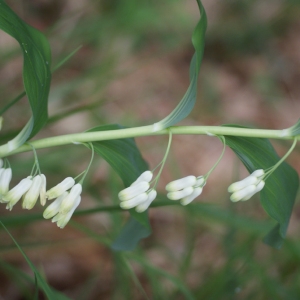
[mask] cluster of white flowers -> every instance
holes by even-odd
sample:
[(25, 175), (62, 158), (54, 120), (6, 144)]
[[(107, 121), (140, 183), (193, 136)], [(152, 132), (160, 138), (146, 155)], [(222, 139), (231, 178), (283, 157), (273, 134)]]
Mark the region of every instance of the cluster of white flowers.
[(204, 187), (206, 183), (206, 179), (202, 176), (197, 177), (193, 176), (189, 176), (173, 181), (166, 185), (166, 189), (168, 192), (167, 197), (171, 200), (180, 200), (181, 205), (187, 205), (190, 203), (197, 197), (202, 193), (203, 187)]
[(156, 198), (157, 194), (156, 190), (150, 188), (150, 182), (154, 174), (150, 171), (145, 171), (138, 177), (136, 181), (131, 184), (131, 186), (119, 192), (118, 196), (121, 202), (120, 207), (124, 209), (130, 209), (136, 207), (136, 212), (143, 212), (148, 209), (153, 200)]
[(82, 191), (82, 187), (80, 183), (76, 184), (74, 178), (68, 177), (59, 184), (47, 191), (46, 190), (46, 176), (42, 174), (34, 176), (29, 176), (26, 178), (21, 180), (16, 186), (11, 189), (8, 188), (12, 178), (12, 172), (11, 168), (3, 168), (3, 160), (0, 158), (0, 203), (5, 203), (7, 209), (11, 210), (22, 198), (22, 209), (33, 209), (39, 197), (41, 205), (44, 206), (47, 200), (51, 200), (56, 198), (43, 213), (44, 218), (48, 219), (53, 217), (52, 222), (57, 222), (57, 226), (61, 228), (65, 227), (81, 200), (80, 195)]
[(249, 199), (255, 194), (262, 190), (265, 184), (264, 178), (265, 174), (264, 170), (260, 169), (258, 169), (244, 179), (240, 181), (236, 182), (232, 184), (228, 187), (228, 192), (232, 193), (231, 198), (230, 196), (231, 201), (235, 202), (240, 201), (245, 201)]

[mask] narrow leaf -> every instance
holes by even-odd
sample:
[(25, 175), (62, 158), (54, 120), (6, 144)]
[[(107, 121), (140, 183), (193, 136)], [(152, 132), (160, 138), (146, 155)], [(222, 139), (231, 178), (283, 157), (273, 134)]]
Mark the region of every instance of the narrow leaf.
[[(122, 139), (94, 142), (93, 143), (95, 152), (104, 158), (118, 174), (124, 182), (125, 187), (129, 186), (140, 174), (148, 169), (148, 166), (146, 162), (142, 157), (135, 143), (134, 139), (130, 138)], [(119, 235), (113, 244), (112, 248), (119, 251), (122, 250), (126, 251), (134, 249), (140, 239), (144, 238), (150, 235), (151, 231), (147, 212), (141, 213), (137, 213), (133, 208), (130, 211), (131, 216), (129, 220), (122, 229)], [(116, 124), (100, 126), (87, 130), (90, 131), (116, 130), (124, 128), (120, 125)]]
[[(20, 45), (23, 55), (24, 60), (23, 67), (23, 78), (24, 86), (31, 108), (34, 122), (33, 127), (27, 127), (26, 131), (23, 135), (32, 137), (44, 126), (47, 121), (47, 103), (51, 79), (50, 65), (51, 63), (51, 56), (49, 43), (43, 34), (20, 19), (7, 5), (3, 0), (0, 0), (0, 28), (8, 34), (17, 40)], [(21, 138), (19, 143), (23, 142)]]
[[(278, 226), (269, 235), (270, 238), (266, 238), (265, 241), (269, 243), (274, 247), (278, 247), (280, 240), (285, 238), (297, 191), (299, 184), (299, 178), (297, 172), (290, 166), (286, 163), (282, 163), (270, 177), (266, 181), (264, 189), (260, 192), (261, 198), (261, 203), (264, 209), (274, 220), (278, 222)], [(234, 151), (250, 173), (258, 169), (266, 169), (276, 164), (280, 159), (271, 144), (267, 139), (226, 136), (226, 144)], [(275, 238), (275, 233), (277, 233), (277, 238)]]
[(182, 99), (174, 110), (166, 117), (162, 120), (154, 124), (153, 125), (153, 132), (158, 131), (164, 129), (173, 125), (179, 122), (183, 119), (189, 115), (193, 108), (196, 101), (197, 93), (197, 82), (204, 51), (205, 39), (205, 34), (207, 26), (207, 18), (205, 10), (200, 0), (197, 0), (198, 5), (200, 12), (200, 19), (198, 23), (195, 28), (192, 38), (192, 42), (195, 49), (195, 54), (194, 54), (190, 64), (190, 84), (185, 94)]

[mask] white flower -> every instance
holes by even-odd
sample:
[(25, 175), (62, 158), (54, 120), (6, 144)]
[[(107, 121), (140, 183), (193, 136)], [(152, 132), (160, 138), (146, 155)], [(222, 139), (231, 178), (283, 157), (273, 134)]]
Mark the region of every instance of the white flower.
[(67, 196), (64, 199), (63, 197), (62, 203), (61, 203), (59, 212), (63, 214), (67, 214), (68, 212), (72, 210), (73, 207), (75, 202), (76, 202), (82, 191), (82, 185), (78, 183), (79, 184), (74, 185)]
[(256, 193), (262, 190), (265, 184), (263, 180), (264, 176), (265, 175), (264, 170), (260, 169), (255, 171), (243, 180), (236, 182), (232, 184), (228, 187), (228, 191), (232, 194), (230, 198), (230, 200), (234, 202), (241, 201), (245, 201), (249, 199)]
[(42, 179), (40, 175), (38, 175), (33, 178), (31, 187), (30, 188), (23, 197), (23, 201), (22, 206), (23, 209), (32, 209), (36, 203), (40, 193), (42, 181)]
[(12, 172), (11, 168), (6, 168), (8, 169), (1, 168), (0, 171), (0, 198), (7, 193), (9, 189), (9, 185), (12, 177)]
[(43, 207), (46, 203), (47, 198), (46, 197), (46, 178), (44, 174), (39, 175), (41, 176), (41, 180), (42, 180), (39, 194), (40, 198), (40, 202)]
[(169, 193), (168, 192), (167, 197), (171, 200), (180, 200), (181, 205), (186, 205), (190, 203), (197, 197), (201, 194), (204, 186), (205, 186), (206, 182), (205, 178), (202, 176), (197, 177), (193, 176), (189, 176), (173, 181), (168, 184), (167, 183), (166, 189)]
[(150, 182), (153, 176), (153, 173), (152, 172), (148, 170), (148, 171), (143, 172), (131, 185), (131, 186), (136, 185), (136, 184), (144, 181), (146, 182)]
[(45, 219), (49, 219), (53, 217), (57, 214), (59, 213), (60, 207), (63, 199), (69, 194), (68, 192), (64, 192), (64, 193), (52, 202), (45, 210), (43, 214), (43, 216)]
[(76, 196), (78, 197), (75, 199), (71, 208), (68, 212), (64, 214), (65, 213), (60, 212), (53, 217), (52, 222), (57, 222), (57, 226), (61, 228), (61, 229), (64, 228), (71, 218), (75, 210), (78, 206), (80, 204), (81, 198), (80, 196)]
[(13, 207), (20, 199), (30, 188), (32, 184), (32, 176), (30, 176), (20, 181), (19, 184), (18, 184), (2, 197), (2, 202), (7, 203), (6, 209), (12, 210)]
[(145, 199), (145, 201), (141, 203), (136, 206), (136, 211), (140, 213), (141, 213), (147, 210), (148, 208), (156, 197), (157, 195), (157, 194), (156, 190), (153, 190), (153, 189), (148, 193), (148, 197), (146, 201)]
[(136, 206), (136, 211), (140, 213), (148, 209), (148, 208), (152, 202), (156, 197), (157, 193), (154, 189), (150, 189), (150, 182), (154, 174), (150, 171), (144, 171), (131, 185), (131, 186), (119, 192), (118, 196), (121, 202), (120, 207), (124, 209), (130, 209)]
[(145, 192), (149, 189), (150, 186), (148, 182), (142, 181), (123, 190), (119, 192), (118, 196), (121, 201), (124, 201), (129, 200)]
[(74, 183), (75, 185), (75, 180), (71, 177), (67, 177), (60, 183), (46, 192), (46, 198), (49, 200), (53, 199), (58, 197), (66, 191), (73, 187)]

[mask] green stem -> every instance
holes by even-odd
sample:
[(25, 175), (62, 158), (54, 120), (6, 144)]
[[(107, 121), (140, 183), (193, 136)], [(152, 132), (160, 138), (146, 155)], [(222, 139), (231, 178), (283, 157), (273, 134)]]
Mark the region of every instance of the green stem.
[(161, 163), (160, 162), (161, 166), (160, 169), (155, 179), (155, 182), (153, 188), (155, 190), (160, 177), (166, 161), (168, 156), (172, 141), (172, 133), (170, 129), (169, 131), (169, 139), (167, 148), (165, 154)]
[(212, 172), (217, 166), (221, 160), (225, 152), (226, 146), (225, 138), (223, 136), (219, 136), (219, 137), (221, 140), (223, 144), (223, 148), (222, 152), (220, 156), (216, 162), (210, 170), (204, 177), (205, 177), (205, 179), (206, 181)]
[[(165, 129), (156, 132), (152, 132), (153, 126), (149, 125), (145, 126), (123, 129), (93, 132), (88, 132), (64, 135), (42, 139), (30, 142), (34, 147), (35, 149), (39, 149), (65, 145), (75, 142), (84, 143), (98, 141), (138, 137), (145, 136), (164, 135), (169, 134), (169, 130)], [(177, 127), (170, 127), (172, 134), (179, 135), (213, 135), (224, 136), (229, 135), (229, 136), (252, 137), (261, 138), (286, 139), (295, 139), (289, 133), (289, 129), (280, 130), (276, 130), (254, 129), (234, 127), (220, 126), (179, 126)], [(0, 150), (0, 158), (14, 154), (31, 150), (30, 145), (24, 145), (10, 152), (6, 149)], [(300, 136), (296, 138), (300, 139)]]
[(269, 171), (267, 171), (264, 179), (265, 180), (280, 166), (291, 153), (294, 149), (296, 145), (298, 140), (296, 139), (298, 138), (294, 138), (294, 141), (292, 145), (286, 154), (272, 167), (271, 167)]

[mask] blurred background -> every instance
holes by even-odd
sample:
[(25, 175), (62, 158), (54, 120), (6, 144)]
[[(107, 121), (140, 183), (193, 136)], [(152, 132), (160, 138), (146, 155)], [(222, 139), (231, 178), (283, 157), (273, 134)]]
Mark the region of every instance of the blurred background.
[[(150, 208), (149, 213), (153, 234), (141, 242), (135, 251), (124, 253), (114, 252), (107, 246), (117, 236), (128, 217), (128, 212), (104, 212), (74, 217), (63, 231), (49, 221), (37, 219), (44, 209), (38, 205), (31, 211), (22, 211), (20, 203), (9, 214), (1, 204), (0, 212), (11, 233), (50, 285), (72, 299), (300, 299), (300, 209), (298, 196), (290, 223), (287, 240), (281, 250), (275, 250), (262, 243), (262, 238), (270, 226), (269, 218), (260, 206), (259, 196), (243, 203), (230, 204), (227, 186), (247, 174), (245, 169), (228, 148), (224, 158), (211, 176), (201, 196), (196, 200), (197, 206), (171, 206)], [(49, 123), (34, 139), (77, 132), (99, 125), (117, 123), (130, 127), (152, 124), (168, 115), (183, 96), (189, 84), (188, 70), (193, 51), (191, 36), (199, 17), (196, 0), (68, 0), (35, 0), (17, 1), (8, 0), (8, 4), (26, 22), (45, 33), (52, 45), (53, 67), (81, 45), (77, 53), (54, 73), (49, 100)], [(192, 114), (180, 124), (207, 125), (236, 124), (260, 128), (280, 129), (289, 127), (298, 121), (300, 109), (300, 0), (203, 0), (208, 17), (205, 52), (199, 79), (198, 100)], [(175, 136), (171, 151), (159, 185), (162, 200), (165, 183), (189, 175), (198, 176), (206, 173), (216, 161), (223, 148), (218, 139), (206, 136)], [(32, 299), (35, 282), (27, 278), (33, 275), (28, 265), (5, 231), (0, 231), (0, 299)], [(82, 146), (71, 145), (38, 151), (41, 167), (50, 188), (68, 176), (75, 177), (87, 167), (91, 153)], [(80, 209), (118, 204), (117, 193), (123, 187), (120, 180), (103, 159), (97, 156), (85, 182)], [(23, 91), (22, 78), (22, 55), (17, 43), (5, 33), (0, 32), (0, 82), (1, 106), (5, 105)], [(5, 113), (0, 139), (2, 143), (14, 136), (31, 116), (27, 99), (23, 98)], [(140, 137), (136, 141), (144, 157), (152, 169), (162, 160), (167, 143), (167, 137)], [(33, 162), (33, 153), (23, 153), (9, 158), (13, 171), (13, 185), (30, 173)], [(299, 146), (287, 161), (300, 173)], [(274, 141), (273, 145), (281, 156), (285, 153), (290, 143)], [(41, 293), (38, 299), (45, 299)]]

